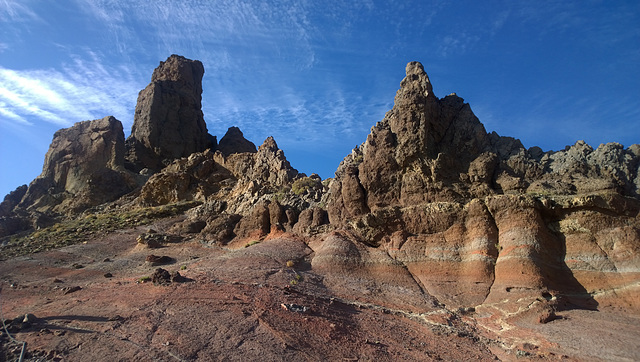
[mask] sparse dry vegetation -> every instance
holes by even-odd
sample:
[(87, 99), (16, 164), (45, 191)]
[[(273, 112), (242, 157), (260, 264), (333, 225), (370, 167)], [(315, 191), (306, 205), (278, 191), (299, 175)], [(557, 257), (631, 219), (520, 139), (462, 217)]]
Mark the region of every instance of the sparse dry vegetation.
[(247, 248), (249, 247), (257, 244), (261, 242), (258, 240), (254, 240), (250, 242), (245, 245), (244, 247)]
[(190, 201), (154, 207), (147, 207), (124, 211), (115, 211), (104, 213), (92, 214), (72, 220), (63, 221), (46, 228), (38, 230), (26, 235), (15, 235), (5, 238), (1, 241), (3, 245), (0, 249), (2, 258), (6, 258), (54, 249), (65, 246), (82, 243), (100, 234), (147, 224), (157, 219), (179, 215), (185, 211), (198, 205), (199, 203)]
[(321, 183), (317, 180), (309, 177), (304, 177), (294, 181), (291, 188), (294, 193), (294, 194), (299, 195), (298, 196), (303, 194), (308, 190), (316, 187)]

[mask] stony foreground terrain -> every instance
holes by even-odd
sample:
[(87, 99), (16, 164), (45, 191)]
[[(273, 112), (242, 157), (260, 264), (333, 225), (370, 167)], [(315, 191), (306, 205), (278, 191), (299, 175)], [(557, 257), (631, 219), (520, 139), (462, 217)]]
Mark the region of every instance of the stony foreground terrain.
[[(323, 240), (305, 240), (284, 234), (248, 247), (235, 250), (205, 246), (195, 241), (173, 244), (157, 249), (150, 249), (135, 241), (138, 236), (149, 231), (148, 226), (114, 232), (85, 243), (0, 262), (3, 313), (8, 319), (29, 314), (29, 323), (11, 323), (9, 327), (16, 339), (27, 342), (29, 360), (122, 360), (161, 361), (184, 360), (398, 360), (415, 361), (434, 360), (502, 360), (527, 359), (632, 361), (639, 356), (640, 315), (618, 307), (600, 306), (599, 311), (569, 309), (558, 312), (555, 320), (540, 325), (539, 318), (544, 312), (538, 303), (520, 311), (501, 310), (492, 316), (478, 310), (448, 309), (419, 289), (407, 272), (396, 268), (381, 268), (377, 277), (348, 268), (325, 268), (327, 254), (322, 251)], [(158, 267), (180, 274), (185, 280), (161, 284), (142, 280), (153, 275)], [(21, 347), (2, 336), (4, 358), (16, 357)], [(145, 260), (149, 254), (169, 256), (175, 260), (168, 265), (154, 266)], [(161, 232), (179, 220), (170, 217), (150, 226)]]
[[(209, 134), (201, 112), (203, 64), (173, 54), (154, 71), (151, 82), (139, 95), (131, 136), (125, 140), (121, 123), (112, 117), (82, 122), (56, 132), (39, 177), (6, 196), (0, 207), (0, 301), (9, 333), (27, 344), (28, 359), (35, 360), (504, 360), (524, 359), (634, 361), (640, 357), (640, 145), (603, 144), (595, 149), (581, 141), (558, 152), (525, 147), (516, 139), (487, 132), (463, 99), (454, 94), (438, 99), (421, 63), (409, 62), (393, 107), (372, 129), (366, 140), (345, 157), (331, 180), (300, 173), (292, 167), (272, 136), (257, 147), (232, 126), (220, 140)], [(2, 359), (16, 359), (22, 347), (2, 332)]]

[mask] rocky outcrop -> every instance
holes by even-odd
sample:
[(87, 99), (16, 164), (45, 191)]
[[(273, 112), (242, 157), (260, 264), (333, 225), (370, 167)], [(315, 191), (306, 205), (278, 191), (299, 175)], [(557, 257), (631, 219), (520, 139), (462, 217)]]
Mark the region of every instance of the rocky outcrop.
[(46, 155), (42, 173), (27, 187), (22, 187), (6, 197), (2, 205), (2, 212), (5, 217), (0, 223), (5, 226), (5, 235), (33, 226), (45, 226), (40, 223), (56, 215), (74, 215), (90, 207), (112, 201), (136, 188), (140, 180), (124, 168), (124, 135), (121, 122), (110, 116), (97, 120), (80, 122), (71, 127), (57, 131)]
[(544, 152), (536, 147), (526, 150), (518, 139), (487, 133), (468, 105), (454, 93), (439, 100), (435, 95), (428, 77), (418, 62), (407, 64), (406, 75), (396, 95), (394, 108), (371, 131), (365, 142), (342, 161), (331, 184), (327, 207), (331, 225), (355, 234), (364, 243), (386, 251), (393, 260), (404, 265), (426, 291), (448, 306), (497, 305), (506, 300), (518, 300), (529, 303), (533, 300), (565, 296), (575, 305), (593, 308), (612, 295), (626, 295), (629, 304), (640, 302), (634, 289), (639, 275), (640, 256), (636, 251), (640, 246), (638, 214), (640, 208), (638, 180), (638, 144), (627, 148), (615, 143), (602, 145), (595, 150), (581, 141), (559, 152)]
[(78, 212), (89, 207), (113, 200), (134, 189), (137, 185), (137, 179), (124, 169), (124, 135), (121, 122), (111, 116), (97, 120), (80, 122), (69, 128), (57, 131), (46, 155), (42, 174), (32, 182), (18, 206), (27, 210), (34, 210), (43, 212), (52, 211), (65, 214)]
[(21, 185), (13, 191), (6, 195), (4, 199), (0, 205), (0, 217), (9, 216), (14, 209), (20, 202), (27, 191), (28, 188), (27, 185)]
[(204, 72), (204, 67), (200, 61), (193, 61), (177, 55), (172, 55), (154, 70), (150, 84), (139, 93), (131, 134), (127, 140), (127, 155), (128, 167), (137, 172), (145, 168), (158, 171), (171, 161), (215, 146), (215, 139), (208, 134), (207, 128), (201, 109), (202, 79)]
[[(304, 222), (297, 230), (305, 232), (329, 223), (325, 210), (313, 211), (307, 207), (321, 202), (324, 187), (317, 176), (309, 177), (298, 173), (290, 164), (271, 136), (257, 150), (250, 141), (246, 140), (239, 129), (233, 126), (221, 140), (220, 149), (215, 152), (209, 150), (174, 161), (160, 172), (153, 175), (143, 187), (137, 200), (144, 205), (160, 205), (185, 200), (199, 201), (204, 203), (188, 213), (188, 219), (175, 227), (175, 231), (186, 234), (195, 224), (199, 225), (198, 233), (212, 243), (226, 244), (232, 240), (260, 240), (273, 232), (292, 232), (301, 215)], [(311, 219), (307, 220), (307, 210)]]
[(237, 180), (230, 171), (215, 161), (213, 153), (208, 150), (201, 153), (195, 153), (187, 157), (175, 160), (160, 172), (152, 175), (142, 188), (138, 199), (141, 204), (154, 206), (172, 203), (184, 200), (207, 201), (211, 196), (221, 192), (223, 193), (235, 184)]
[(255, 153), (256, 149), (255, 145), (250, 141), (245, 138), (241, 130), (237, 127), (230, 127), (227, 132), (220, 141), (218, 145), (217, 150), (221, 152), (225, 157), (235, 153)]
[(638, 184), (639, 144), (625, 149), (621, 145), (613, 143), (602, 145), (595, 150), (581, 141), (561, 152), (544, 152), (536, 147), (526, 150), (518, 140), (508, 137), (501, 137), (495, 133), (488, 134), (463, 99), (454, 94), (439, 99), (434, 95), (432, 86), (421, 64), (413, 62), (407, 65), (406, 76), (397, 92), (393, 109), (387, 113), (384, 119), (373, 127), (366, 141), (345, 158), (337, 170), (328, 207), (332, 223), (339, 223), (346, 219), (391, 206), (407, 206), (433, 202), (464, 202), (473, 198), (506, 193), (532, 193), (568, 195), (597, 192), (613, 192), (636, 198), (640, 195)]

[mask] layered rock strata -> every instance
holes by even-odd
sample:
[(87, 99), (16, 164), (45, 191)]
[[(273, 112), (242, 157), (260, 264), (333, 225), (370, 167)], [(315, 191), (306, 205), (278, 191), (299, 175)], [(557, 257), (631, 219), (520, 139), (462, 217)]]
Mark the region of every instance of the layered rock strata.
[[(640, 145), (633, 145), (626, 149), (615, 143), (602, 145), (595, 150), (581, 141), (563, 151), (545, 153), (537, 147), (526, 150), (517, 139), (488, 134), (463, 99), (453, 94), (440, 99), (435, 96), (428, 76), (419, 62), (407, 64), (406, 75), (396, 95), (394, 108), (373, 127), (366, 141), (345, 158), (339, 167), (330, 189), (327, 208), (331, 225), (354, 232), (364, 243), (386, 250), (393, 260), (404, 265), (428, 293), (449, 306), (471, 306), (508, 300), (525, 300), (562, 295), (575, 304), (591, 308), (605, 299), (639, 306), (640, 256), (637, 252), (640, 245), (638, 167), (640, 163)], [(608, 295), (627, 295), (627, 298), (604, 298)]]

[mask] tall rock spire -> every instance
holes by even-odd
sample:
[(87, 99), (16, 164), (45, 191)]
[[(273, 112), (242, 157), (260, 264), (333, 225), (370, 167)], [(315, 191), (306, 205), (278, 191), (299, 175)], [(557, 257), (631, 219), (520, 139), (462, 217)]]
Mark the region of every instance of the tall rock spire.
[(196, 60), (190, 60), (178, 55), (171, 55), (167, 60), (163, 62), (154, 70), (150, 84), (139, 93), (131, 134), (127, 141), (127, 155), (128, 167), (136, 171), (145, 168), (157, 171), (163, 167), (168, 161), (189, 155), (195, 152), (203, 151), (211, 146), (212, 140), (208, 133), (201, 109), (202, 79), (204, 72), (204, 68), (201, 62)]

